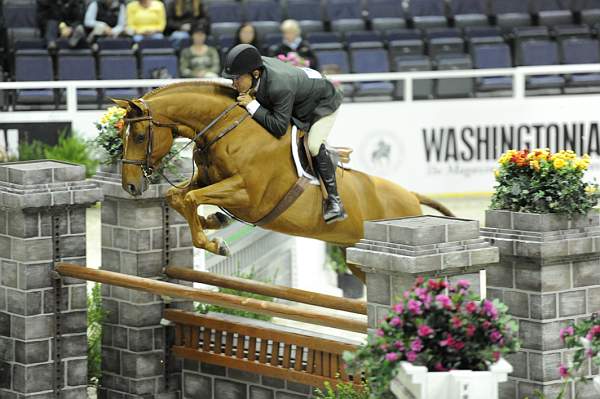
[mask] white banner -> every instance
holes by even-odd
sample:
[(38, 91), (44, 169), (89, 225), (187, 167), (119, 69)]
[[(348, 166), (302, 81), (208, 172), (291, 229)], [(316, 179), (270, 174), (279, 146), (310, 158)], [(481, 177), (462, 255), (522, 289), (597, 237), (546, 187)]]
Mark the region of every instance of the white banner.
[(353, 147), (351, 167), (389, 179), (411, 190), (427, 194), (491, 192), (494, 185), (493, 171), (500, 154), (508, 149), (534, 148), (571, 149), (579, 154), (588, 153), (593, 157), (589, 178), (600, 177), (600, 146), (599, 123), (600, 95), (562, 96), (555, 97), (446, 100), (416, 102), (354, 103), (343, 104), (330, 140), (333, 145)]

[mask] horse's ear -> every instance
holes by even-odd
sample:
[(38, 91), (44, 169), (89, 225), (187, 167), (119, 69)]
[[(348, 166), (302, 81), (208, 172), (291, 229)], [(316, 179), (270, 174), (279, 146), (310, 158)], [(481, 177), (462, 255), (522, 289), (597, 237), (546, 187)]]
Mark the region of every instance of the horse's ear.
[(131, 108), (128, 102), (130, 100), (122, 99), (118, 99), (110, 98), (110, 100), (116, 104), (118, 106), (129, 111)]

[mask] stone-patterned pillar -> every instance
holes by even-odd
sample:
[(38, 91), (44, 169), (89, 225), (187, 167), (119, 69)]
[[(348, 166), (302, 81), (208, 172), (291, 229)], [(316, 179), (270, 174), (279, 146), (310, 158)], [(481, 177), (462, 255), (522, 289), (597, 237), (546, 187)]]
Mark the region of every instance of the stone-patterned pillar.
[[(162, 297), (143, 292), (104, 284), (102, 288), (103, 307), (109, 312), (103, 327), (102, 352), (102, 377), (99, 396), (106, 399), (119, 398), (175, 398), (180, 387), (180, 363), (170, 356), (166, 327), (160, 324), (165, 303)], [(193, 268), (193, 250), (190, 231), (186, 221), (174, 210), (168, 209), (169, 235), (165, 238), (164, 195), (170, 186), (166, 184), (151, 184), (146, 192), (140, 197), (134, 198), (121, 188), (121, 175), (110, 169), (103, 169), (96, 176), (105, 196), (102, 206), (102, 269), (148, 278), (166, 279), (162, 272), (167, 256), (171, 265)], [(167, 306), (191, 309), (191, 301), (174, 301)], [(164, 246), (168, 237), (168, 249)]]
[[(85, 169), (79, 165), (54, 161), (43, 161), (0, 163), (0, 398), (51, 398), (58, 390), (62, 399), (86, 398), (87, 376), (87, 303), (86, 282), (69, 278), (53, 279), (54, 260), (59, 260), (86, 265), (86, 207), (103, 198), (97, 185), (85, 179)], [(60, 297), (55, 296), (55, 285)], [(58, 317), (54, 310), (58, 307)]]
[[(519, 320), (519, 335), (522, 342), (522, 351), (507, 358), (515, 369), (508, 382), (502, 384), (501, 397), (507, 399), (534, 397), (533, 392), (538, 389), (548, 397), (554, 398), (561, 387), (558, 365), (562, 362), (567, 363), (570, 353), (565, 349), (559, 338), (559, 330), (570, 321), (589, 316), (592, 312), (600, 311), (600, 215), (582, 215), (569, 219), (566, 215), (517, 213), (506, 211), (486, 211), (486, 228), (482, 228), (482, 234), (500, 250), (500, 263), (487, 269), (487, 292), (489, 297), (498, 298), (509, 307), (509, 313)], [(598, 398), (591, 383), (577, 386), (578, 398)], [(591, 376), (588, 366), (586, 373)]]
[(398, 301), (404, 291), (412, 286), (417, 276), (431, 277), (444, 276), (452, 277), (477, 272), (489, 264), (498, 262), (498, 250), (492, 246), (479, 236), (479, 225), (478, 221), (432, 216), (419, 216), (383, 221), (365, 223), (365, 238), (354, 247), (347, 250), (347, 262), (358, 266), (366, 273), (368, 312), (368, 326), (370, 330), (376, 328), (389, 312), (391, 306)]

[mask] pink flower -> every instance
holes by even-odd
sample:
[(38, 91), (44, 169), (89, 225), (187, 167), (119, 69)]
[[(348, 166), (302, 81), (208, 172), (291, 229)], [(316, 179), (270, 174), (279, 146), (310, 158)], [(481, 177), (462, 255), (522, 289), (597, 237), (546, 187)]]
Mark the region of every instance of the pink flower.
[(394, 362), (398, 360), (399, 359), (399, 355), (397, 353), (393, 352), (389, 353), (388, 352), (385, 356), (385, 359), (391, 362)]
[(393, 309), (394, 311), (395, 312), (399, 314), (403, 313), (404, 309), (404, 307), (402, 303), (397, 303), (399, 304), (394, 305)]
[(462, 321), (459, 317), (455, 316), (453, 316), (451, 320), (452, 324), (453, 327), (458, 329), (458, 328), (462, 327)]
[(432, 290), (436, 290), (440, 289), (440, 283), (434, 280), (429, 280), (428, 283), (428, 287)]
[(440, 341), (439, 344), (439, 345), (443, 347), (447, 346), (452, 347), (455, 342), (454, 338), (449, 334), (448, 334), (446, 339)]
[(389, 346), (388, 344), (381, 344), (379, 348), (381, 348), (379, 349), (385, 352), (388, 350)]
[(421, 340), (420, 338), (416, 338), (411, 344), (411, 350), (418, 353), (419, 352), (423, 349), (423, 345)]
[(497, 362), (500, 358), (500, 352), (496, 351), (492, 353), (494, 354), (493, 355), (494, 361), (496, 361)]
[(410, 362), (414, 362), (416, 360), (417, 356), (416, 352), (410, 351), (406, 354), (407, 361)]
[(495, 330), (494, 329), (490, 335), (490, 340), (493, 342), (498, 342), (502, 337), (502, 335), (499, 331)]
[(459, 351), (463, 349), (465, 345), (465, 343), (461, 341), (455, 341), (452, 346), (455, 350)]
[(472, 302), (468, 302), (465, 307), (466, 311), (471, 314), (475, 312), (477, 309), (477, 305), (475, 302), (471, 301)]
[(560, 329), (560, 336), (561, 340), (564, 340), (566, 336), (571, 336), (574, 334), (574, 330), (573, 326), (568, 326), (568, 327)]
[(418, 329), (418, 334), (420, 337), (424, 337), (431, 336), (433, 333), (434, 332), (432, 328), (426, 325), (420, 325)]
[(440, 294), (435, 297), (437, 303), (438, 302), (443, 308), (448, 309), (452, 309), (452, 302), (450, 298), (446, 295), (442, 294)]
[(402, 351), (404, 351), (405, 347), (403, 342), (401, 341), (395, 341), (394, 343), (394, 347), (399, 350)]
[(376, 331), (376, 335), (380, 337), (383, 337), (385, 334), (383, 330), (381, 329), (377, 329)]
[(415, 286), (419, 286), (423, 284), (424, 281), (424, 277), (422, 276), (418, 276), (415, 281)]
[(463, 279), (459, 280), (458, 280), (456, 285), (460, 288), (464, 289), (468, 289), (469, 288), (471, 283), (467, 280)]
[(476, 328), (473, 324), (469, 324), (466, 329), (466, 333), (467, 337), (471, 337), (475, 334), (476, 330)]
[(434, 370), (437, 371), (447, 371), (447, 369), (439, 362), (434, 365)]
[(482, 323), (482, 327), (487, 330), (488, 329), (490, 328), (492, 324), (488, 321), (486, 320)]
[(498, 316), (498, 312), (492, 302), (488, 300), (484, 300), (483, 307), (485, 314), (495, 320)]
[(418, 315), (422, 314), (422, 310), (421, 308), (422, 302), (416, 300), (412, 300), (412, 299), (408, 301), (408, 310), (413, 314), (418, 314)]
[(403, 296), (403, 297), (407, 299), (409, 298), (411, 293), (409, 292), (411, 291), (406, 290), (408, 291), (404, 291)]
[(561, 377), (565, 378), (569, 376), (569, 371), (567, 367), (561, 364), (559, 368), (559, 372), (561, 376)]
[(393, 327), (396, 327), (401, 325), (402, 323), (402, 321), (399, 316), (395, 316), (389, 321), (389, 325)]
[(420, 288), (416, 288), (414, 291), (417, 296), (422, 299), (427, 293), (429, 291), (425, 288), (418, 287)]
[(591, 358), (592, 357), (594, 356), (594, 352), (593, 349), (589, 349), (586, 351), (586, 355)]

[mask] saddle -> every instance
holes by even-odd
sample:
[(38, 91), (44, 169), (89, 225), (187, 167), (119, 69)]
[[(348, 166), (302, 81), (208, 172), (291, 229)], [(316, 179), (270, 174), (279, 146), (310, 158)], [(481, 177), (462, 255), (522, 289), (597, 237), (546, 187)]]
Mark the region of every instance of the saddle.
[[(298, 174), (299, 177), (304, 176), (308, 178), (311, 182), (311, 184), (318, 185), (320, 184), (317, 173), (312, 163), (312, 157), (310, 154), (308, 144), (308, 134), (294, 126), (292, 128), (292, 153)], [(348, 147), (337, 147), (326, 145), (328, 151), (331, 157), (333, 164), (344, 169), (350, 169), (345, 164), (349, 163), (351, 154), (354, 150)]]

